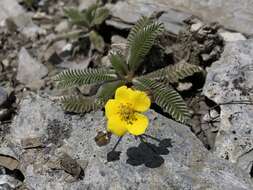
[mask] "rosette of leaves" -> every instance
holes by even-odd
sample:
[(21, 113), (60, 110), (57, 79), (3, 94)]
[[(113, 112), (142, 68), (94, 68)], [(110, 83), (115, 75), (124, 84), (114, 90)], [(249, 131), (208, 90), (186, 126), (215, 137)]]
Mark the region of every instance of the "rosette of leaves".
[(64, 11), (65, 15), (73, 25), (76, 25), (79, 29), (80, 27), (80, 32), (78, 29), (77, 33), (73, 32), (71, 32), (70, 37), (72, 33), (73, 35), (78, 37), (83, 35), (84, 32), (85, 36), (89, 36), (90, 41), (94, 48), (100, 52), (104, 51), (105, 44), (102, 36), (97, 33), (96, 31), (99, 26), (100, 25), (104, 22), (109, 15), (109, 11), (108, 9), (101, 6), (98, 1), (94, 4), (88, 7), (86, 10), (80, 11), (77, 9), (73, 8), (65, 9)]
[(144, 58), (148, 53), (154, 43), (157, 36), (162, 33), (164, 29), (163, 24), (145, 17), (142, 17), (131, 30), (127, 40), (127, 55), (122, 55), (119, 53), (113, 53), (109, 56), (113, 68), (104, 68), (77, 70), (66, 70), (56, 76), (56, 80), (59, 86), (60, 87), (83, 86), (81, 85), (99, 84), (101, 85), (94, 97), (79, 97), (71, 96), (62, 98), (62, 102), (64, 107), (67, 111), (80, 113), (102, 108), (108, 100), (112, 98), (117, 88), (123, 85), (127, 85), (133, 88), (147, 92), (151, 97), (153, 102), (162, 108), (164, 112), (170, 113), (171, 117), (180, 122), (186, 122), (190, 116), (189, 110), (184, 101), (178, 92), (172, 88), (171, 84), (179, 82), (180, 80), (192, 75), (197, 72), (202, 72), (201, 68), (195, 65), (185, 63), (172, 65), (166, 67), (147, 74), (146, 75), (138, 76), (137, 71), (143, 63)]

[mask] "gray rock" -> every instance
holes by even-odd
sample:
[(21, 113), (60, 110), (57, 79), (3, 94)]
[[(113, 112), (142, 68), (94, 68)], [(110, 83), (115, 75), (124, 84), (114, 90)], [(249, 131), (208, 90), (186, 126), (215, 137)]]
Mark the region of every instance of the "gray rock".
[(45, 49), (44, 56), (43, 56), (45, 60), (50, 62), (56, 65), (57, 64), (60, 62), (62, 62), (62, 60), (60, 56), (61, 53), (63, 53), (63, 46), (64, 48), (67, 44), (66, 40), (62, 40), (55, 42), (52, 46), (48, 47), (45, 47)]
[(115, 35), (111, 37), (111, 49), (109, 53), (114, 52), (119, 52), (124, 55), (126, 55), (127, 51), (127, 39), (124, 38), (120, 36), (116, 35)]
[(112, 66), (109, 56), (105, 56), (101, 58), (101, 63), (103, 67), (108, 67), (106, 68), (111, 67), (112, 67)]
[(91, 59), (89, 58), (84, 58), (84, 59), (77, 61), (79, 62), (75, 61), (65, 61), (57, 66), (57, 67), (61, 68), (70, 69), (87, 69), (91, 61)]
[[(193, 15), (173, 9), (170, 8), (170, 7), (159, 4), (155, 1), (151, 1), (151, 3), (148, 3), (144, 1), (138, 0), (129, 0), (125, 1), (121, 1), (117, 2), (114, 6), (109, 6), (111, 13), (113, 17), (117, 18), (116, 20), (114, 19), (110, 20), (112, 21), (107, 21), (107, 24), (112, 25), (115, 27), (119, 27), (121, 29), (128, 29), (129, 25), (126, 24), (131, 23), (136, 23), (137, 19), (138, 21), (141, 16), (150, 16), (161, 11), (165, 12), (159, 17), (159, 21), (163, 22), (167, 31), (173, 34), (178, 34), (179, 32), (183, 27), (183, 21)], [(123, 25), (119, 25), (119, 23), (118, 19), (120, 19), (123, 23)]]
[(2, 62), (3, 67), (6, 68), (10, 66), (10, 61), (8, 59), (4, 59)]
[(159, 19), (160, 22), (164, 23), (165, 29), (171, 33), (176, 35), (180, 34), (179, 33), (183, 28), (184, 24), (184, 20), (185, 20), (193, 15), (186, 13), (177, 10), (171, 9), (166, 10), (166, 13), (162, 14), (162, 15)]
[(22, 184), (21, 182), (13, 177), (3, 174), (5, 175), (0, 175), (0, 190), (14, 190), (20, 187)]
[(185, 83), (181, 82), (180, 82), (177, 87), (176, 87), (179, 92), (186, 91), (190, 90), (192, 88), (193, 84), (190, 82), (183, 82)]
[(172, 7), (184, 11), (189, 12), (197, 16), (201, 17), (205, 20), (218, 22), (230, 29), (236, 30), (242, 32), (242, 33), (253, 34), (253, 1), (251, 0), (238, 1), (238, 0), (229, 1), (225, 0), (179, 0), (132, 0), (137, 3), (141, 2), (149, 5), (150, 6), (156, 6), (160, 5), (161, 6)]
[(30, 15), (26, 14), (21, 14), (19, 15), (14, 17), (8, 18), (7, 22), (10, 30), (12, 30), (14, 29), (19, 31), (25, 36), (30, 39), (34, 39), (39, 35), (45, 35), (46, 33), (46, 31), (35, 24), (33, 22)]
[(231, 32), (225, 31), (221, 32), (219, 34), (225, 42), (234, 42), (244, 40), (246, 40), (246, 37), (240, 33)]
[[(215, 154), (232, 162), (238, 165), (249, 173), (252, 169), (253, 157), (252, 158), (253, 142), (253, 108), (252, 104), (253, 90), (253, 40), (247, 40), (245, 41), (240, 41), (227, 44), (220, 60), (212, 64), (211, 68), (209, 68), (205, 86), (203, 90), (204, 95), (218, 104), (224, 104), (220, 106), (221, 108), (220, 119), (221, 121), (220, 126), (220, 130), (217, 136), (215, 144)], [(231, 104), (230, 102), (235, 102)]]
[[(145, 15), (147, 16), (158, 10), (163, 10), (167, 11), (171, 9), (177, 9), (200, 17), (205, 20), (219, 22), (227, 28), (239, 31), (243, 33), (253, 34), (253, 2), (250, 0), (245, 0), (242, 2), (237, 1), (217, 0), (211, 0), (207, 1), (199, 0), (128, 0), (124, 1), (119, 1), (112, 10), (112, 15), (126, 21), (133, 23), (138, 19), (140, 15)], [(176, 30), (178, 23), (174, 24), (170, 21), (167, 23), (171, 23), (171, 27)], [(173, 19), (175, 15), (171, 15), (171, 19)], [(167, 25), (170, 27), (170, 24)]]
[(0, 86), (0, 107), (7, 101), (8, 95), (8, 94), (5, 90), (5, 89)]
[(109, 7), (110, 11), (112, 15), (113, 16), (120, 19), (122, 21), (127, 22), (125, 23), (130, 23), (132, 24), (137, 22), (141, 15), (142, 16), (151, 16), (152, 13), (158, 9), (152, 6), (151, 7), (147, 5), (148, 6), (143, 6), (143, 4), (140, 4), (140, 3), (127, 0), (128, 1), (120, 1), (118, 2), (114, 5)]
[(17, 80), (20, 82), (28, 85), (34, 83), (35, 81), (39, 81), (48, 74), (48, 69), (42, 64), (32, 57), (24, 47), (22, 47), (19, 53), (18, 58), (18, 67)]
[(123, 44), (125, 47), (127, 43), (127, 39), (124, 38), (118, 35), (113, 35), (111, 38), (111, 43), (114, 44)]
[(192, 32), (196, 32), (201, 29), (201, 28), (203, 25), (203, 23), (202, 22), (199, 22), (192, 24), (190, 30)]
[(0, 3), (0, 25), (4, 25), (5, 20), (10, 17), (14, 17), (24, 13), (25, 12), (23, 8), (18, 4), (17, 0), (1, 0)]
[(129, 24), (123, 23), (123, 22), (119, 20), (115, 20), (111, 19), (112, 20), (107, 20), (105, 21), (108, 26), (112, 26), (119, 29), (123, 30), (126, 29), (130, 30), (133, 26), (133, 24)]
[(66, 20), (62, 20), (57, 26), (56, 24), (55, 30), (56, 32), (61, 33), (68, 31), (70, 27), (69, 22)]
[[(149, 139), (149, 142), (156, 145), (149, 145), (153, 147), (153, 151), (148, 145), (142, 144), (132, 136), (126, 135), (117, 148), (117, 151), (121, 151), (120, 160), (113, 162), (107, 162), (107, 153), (111, 151), (117, 140), (117, 138), (113, 136), (109, 145), (102, 147), (98, 147), (95, 142), (94, 138), (99, 130), (104, 130), (106, 125), (103, 113), (101, 111), (89, 113), (82, 117), (75, 115), (67, 115), (62, 111), (60, 107), (46, 98), (31, 94), (31, 95), (22, 100), (19, 113), (15, 118), (11, 127), (11, 132), (10, 139), (17, 146), (16, 151), (20, 153), (21, 170), (25, 176), (25, 185), (30, 189), (42, 190), (47, 189), (77, 190), (78, 189), (123, 189), (166, 189), (171, 190), (175, 189), (186, 190), (192, 189), (233, 190), (250, 190), (253, 188), (252, 181), (243, 171), (227, 161), (216, 157), (207, 151), (199, 140), (195, 137), (187, 126), (177, 123), (158, 114), (151, 110), (147, 114), (150, 120), (150, 126), (147, 133), (161, 140), (163, 140), (159, 146), (157, 142)], [(20, 145), (20, 139), (26, 138), (33, 136), (44, 136), (46, 139), (46, 147), (42, 149), (31, 149), (23, 150), (18, 148)], [(75, 174), (79, 172), (81, 167), (85, 175), (79, 180)], [(61, 160), (60, 154), (67, 155), (68, 159), (64, 161)], [(57, 163), (60, 158), (60, 169), (55, 170)], [(65, 179), (72, 176), (72, 183)], [(73, 165), (77, 166), (72, 169), (68, 167)]]
[(91, 0), (79, 0), (79, 10), (84, 10), (88, 8), (90, 6), (96, 2), (97, 1)]

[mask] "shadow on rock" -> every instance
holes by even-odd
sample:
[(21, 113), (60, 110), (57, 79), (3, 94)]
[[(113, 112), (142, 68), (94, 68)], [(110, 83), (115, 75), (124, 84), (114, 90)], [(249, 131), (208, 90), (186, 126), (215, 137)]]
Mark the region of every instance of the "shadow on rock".
[(112, 162), (115, 161), (120, 160), (120, 155), (121, 153), (122, 152), (113, 150), (111, 151), (107, 154), (107, 160), (108, 162)]
[(142, 141), (139, 145), (138, 147), (132, 147), (127, 150), (127, 157), (128, 155), (127, 163), (134, 166), (138, 166), (143, 164), (147, 167), (152, 168), (156, 168), (161, 166), (164, 162), (164, 160), (162, 156), (160, 155), (168, 155), (169, 153), (168, 147), (172, 147), (171, 139), (158, 140), (157, 138), (157, 141), (159, 141), (159, 145), (158, 146), (154, 144), (148, 142)]

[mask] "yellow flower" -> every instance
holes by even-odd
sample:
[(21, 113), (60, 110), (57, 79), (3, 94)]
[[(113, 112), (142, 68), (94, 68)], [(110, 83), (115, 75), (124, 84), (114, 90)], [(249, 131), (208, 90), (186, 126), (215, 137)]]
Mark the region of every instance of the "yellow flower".
[(112, 133), (118, 136), (122, 136), (129, 131), (130, 134), (138, 136), (139, 135), (144, 134), (148, 126), (148, 118), (144, 115), (140, 113), (148, 110), (151, 104), (151, 102), (149, 98), (145, 92), (134, 90), (125, 86), (117, 88), (115, 95), (115, 99), (111, 99), (106, 103), (105, 108), (105, 114), (108, 119), (107, 130)]

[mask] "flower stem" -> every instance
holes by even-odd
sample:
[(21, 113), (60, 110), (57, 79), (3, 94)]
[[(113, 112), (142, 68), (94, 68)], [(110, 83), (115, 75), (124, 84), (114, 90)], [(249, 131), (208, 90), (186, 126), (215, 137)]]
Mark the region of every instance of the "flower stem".
[(121, 141), (123, 137), (122, 135), (121, 138), (120, 136), (117, 142), (114, 146), (112, 150), (112, 152), (114, 152)]

